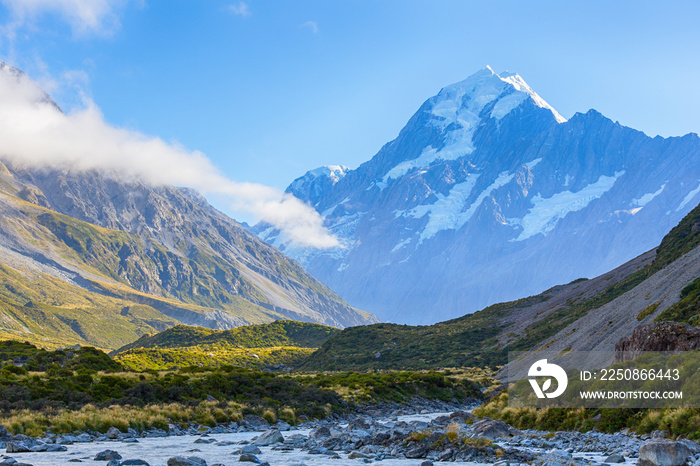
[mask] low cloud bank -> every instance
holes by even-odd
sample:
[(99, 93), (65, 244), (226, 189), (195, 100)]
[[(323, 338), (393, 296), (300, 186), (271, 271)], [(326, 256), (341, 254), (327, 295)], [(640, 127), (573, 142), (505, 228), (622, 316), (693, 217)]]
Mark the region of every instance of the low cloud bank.
[(85, 108), (66, 115), (61, 112), (41, 89), (25, 75), (15, 73), (4, 64), (0, 68), (0, 157), (14, 163), (40, 167), (65, 168), (80, 170), (102, 170), (155, 185), (166, 184), (191, 187), (203, 193), (225, 196), (234, 210), (249, 212), (257, 219), (270, 223), (281, 230), (292, 242), (304, 246), (327, 248), (338, 246), (339, 241), (322, 226), (323, 219), (317, 212), (294, 197), (277, 189), (259, 184), (234, 182), (223, 175), (204, 154), (137, 132), (113, 126), (106, 122), (95, 104), (87, 101)]

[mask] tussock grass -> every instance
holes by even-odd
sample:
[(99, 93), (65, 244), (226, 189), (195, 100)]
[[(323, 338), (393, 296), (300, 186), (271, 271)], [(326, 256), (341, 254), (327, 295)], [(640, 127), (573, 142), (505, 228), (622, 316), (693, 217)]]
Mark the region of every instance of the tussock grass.
[(549, 431), (568, 431), (573, 430), (585, 432), (594, 428), (599, 431), (612, 433), (627, 428), (639, 434), (649, 433), (655, 430), (669, 431), (672, 437), (680, 435), (693, 440), (700, 439), (700, 408), (648, 409), (633, 409), (629, 408), (609, 409), (561, 408), (508, 408), (508, 394), (503, 393), (485, 405), (474, 410), (474, 414), (501, 420), (520, 429), (533, 429)]
[(111, 427), (115, 427), (124, 432), (130, 427), (139, 431), (147, 430), (153, 427), (167, 430), (169, 424), (186, 425), (190, 423), (212, 426), (221, 423), (241, 420), (245, 405), (233, 402), (203, 402), (194, 406), (177, 403), (148, 405), (143, 407), (127, 406), (113, 406), (102, 408), (89, 404), (76, 411), (66, 409), (62, 410), (39, 412), (25, 409), (0, 417), (0, 424), (4, 425), (11, 433), (38, 436), (49, 430), (55, 433), (66, 433), (89, 430), (105, 432)]

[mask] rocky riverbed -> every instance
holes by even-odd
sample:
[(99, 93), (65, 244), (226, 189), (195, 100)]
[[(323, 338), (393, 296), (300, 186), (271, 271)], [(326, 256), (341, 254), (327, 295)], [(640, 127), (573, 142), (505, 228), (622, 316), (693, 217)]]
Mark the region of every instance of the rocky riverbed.
[(384, 405), (370, 407), (359, 413), (306, 423), (295, 427), (279, 422), (271, 426), (263, 418), (248, 416), (240, 422), (211, 428), (195, 426), (184, 429), (172, 425), (168, 431), (154, 429), (147, 432), (109, 430), (107, 434), (84, 432), (73, 435), (47, 435), (40, 438), (10, 435), (0, 427), (0, 436), (7, 452), (0, 459), (0, 464), (44, 466), (79, 463), (105, 466), (150, 465), (187, 466), (249, 464), (290, 465), (355, 465), (371, 463), (424, 466), (440, 462), (459, 462), (505, 466), (524, 464), (543, 466), (610, 464), (666, 465), (670, 466), (691, 465), (700, 466), (700, 446), (688, 440), (675, 441), (666, 438), (662, 431), (641, 437), (624, 431), (613, 434), (598, 433), (521, 431), (496, 420), (475, 418), (470, 412), (471, 407), (435, 402), (420, 401), (410, 405)]

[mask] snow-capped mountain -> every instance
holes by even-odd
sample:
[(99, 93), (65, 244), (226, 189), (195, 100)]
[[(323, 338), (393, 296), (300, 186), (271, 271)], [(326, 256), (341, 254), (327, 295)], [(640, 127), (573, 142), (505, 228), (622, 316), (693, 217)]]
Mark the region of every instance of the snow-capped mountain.
[(523, 297), (574, 279), (599, 275), (650, 249), (700, 201), (700, 138), (695, 134), (671, 138), (652, 137), (613, 122), (594, 110), (565, 120), (515, 73), (496, 73), (488, 67), (461, 82), (448, 86), (426, 101), (397, 136), (368, 161), (353, 171), (337, 165), (314, 170), (293, 182), (287, 190), (315, 207), (325, 218), (326, 225), (342, 240), (343, 247), (328, 251), (295, 248), (268, 225), (257, 225), (259, 235), (301, 262), (306, 269), (354, 305), (376, 314), (381, 320), (422, 324), (453, 318), (497, 302)]

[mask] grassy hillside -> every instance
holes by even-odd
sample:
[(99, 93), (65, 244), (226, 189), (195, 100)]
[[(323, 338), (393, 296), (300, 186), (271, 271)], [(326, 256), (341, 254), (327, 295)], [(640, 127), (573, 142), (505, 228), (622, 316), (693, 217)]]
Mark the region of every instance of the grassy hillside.
[(242, 367), (258, 369), (281, 368), (295, 366), (303, 362), (316, 348), (283, 347), (245, 348), (211, 348), (189, 347), (177, 349), (157, 349), (141, 348), (129, 350), (114, 356), (115, 360), (128, 369), (138, 371), (154, 370), (158, 371), (178, 369), (193, 366), (214, 368), (228, 366)]
[(210, 426), (240, 419), (247, 414), (258, 415), (273, 423), (278, 419), (295, 424), (305, 417), (323, 418), (333, 413), (347, 412), (356, 403), (386, 400), (404, 402), (416, 397), (454, 401), (481, 397), (480, 385), (491, 385), (491, 375), (481, 370), (470, 373), (453, 373), (443, 372), (417, 373), (363, 374), (351, 373), (299, 375), (278, 374), (230, 366), (197, 368), (191, 367), (165, 373), (136, 373), (126, 370), (99, 350), (88, 348), (47, 351), (26, 343), (7, 341), (0, 343), (0, 423), (12, 432), (38, 436), (50, 429), (56, 434), (90, 429), (105, 432), (109, 427), (145, 429), (153, 427), (168, 429), (169, 423), (186, 425), (195, 422)]
[(0, 339), (18, 339), (31, 342), (44, 347), (53, 348), (78, 344), (110, 349), (134, 340), (144, 334), (162, 330), (179, 323), (150, 306), (137, 304), (131, 301), (101, 295), (67, 283), (52, 276), (35, 272), (21, 272), (0, 263)]
[(333, 336), (339, 333), (339, 329), (318, 324), (283, 320), (266, 324), (247, 326), (221, 331), (198, 327), (179, 325), (154, 335), (143, 336), (136, 341), (119, 349), (115, 353), (137, 348), (179, 348), (197, 346), (207, 346), (253, 348), (284, 346), (290, 346), (308, 348), (316, 348)]
[[(511, 302), (494, 305), (464, 317), (428, 326), (413, 326), (388, 324), (380, 324), (346, 329), (325, 343), (301, 365), (302, 370), (428, 369), (437, 367), (486, 366), (506, 364), (508, 351), (521, 351), (533, 348), (591, 311), (604, 305), (632, 289), (700, 244), (700, 206), (689, 213), (663, 240), (657, 250), (654, 260), (644, 266), (629, 268), (622, 277), (610, 283), (600, 279), (577, 281), (565, 286), (548, 290), (539, 295)], [(697, 322), (699, 313), (700, 287), (696, 281), (683, 291), (683, 300), (661, 315), (665, 319)], [(560, 304), (547, 308), (538, 305), (561, 296), (563, 292), (589, 282), (599, 288), (593, 293), (577, 292)], [(514, 323), (520, 323), (526, 318), (527, 325), (514, 330)], [(530, 309), (544, 309), (533, 316)]]
[(480, 367), (500, 365), (507, 355), (498, 347), (496, 338), (504, 328), (498, 324), (500, 318), (538, 300), (547, 300), (547, 294), (492, 306), (473, 314), (457, 319), (428, 326), (411, 326), (385, 323), (346, 329), (325, 343), (301, 366), (301, 370), (350, 370), (385, 369), (429, 369), (439, 367)]
[(111, 359), (102, 351), (89, 347), (72, 348), (52, 351), (45, 350), (29, 343), (9, 340), (0, 342), (0, 366), (4, 372), (4, 376), (8, 376), (7, 372), (21, 374), (27, 371), (39, 371), (44, 372), (57, 369), (68, 369), (72, 371), (86, 370), (93, 371), (120, 371), (124, 368), (118, 363)]
[(204, 328), (179, 325), (154, 335), (144, 336), (114, 352), (115, 359), (131, 369), (138, 370), (164, 370), (176, 367), (197, 366), (219, 367), (225, 365), (259, 368), (278, 365), (298, 365), (317, 348), (331, 337), (339, 333), (338, 329), (317, 324), (291, 321), (277, 321), (269, 324), (246, 326), (224, 331), (217, 331)]

